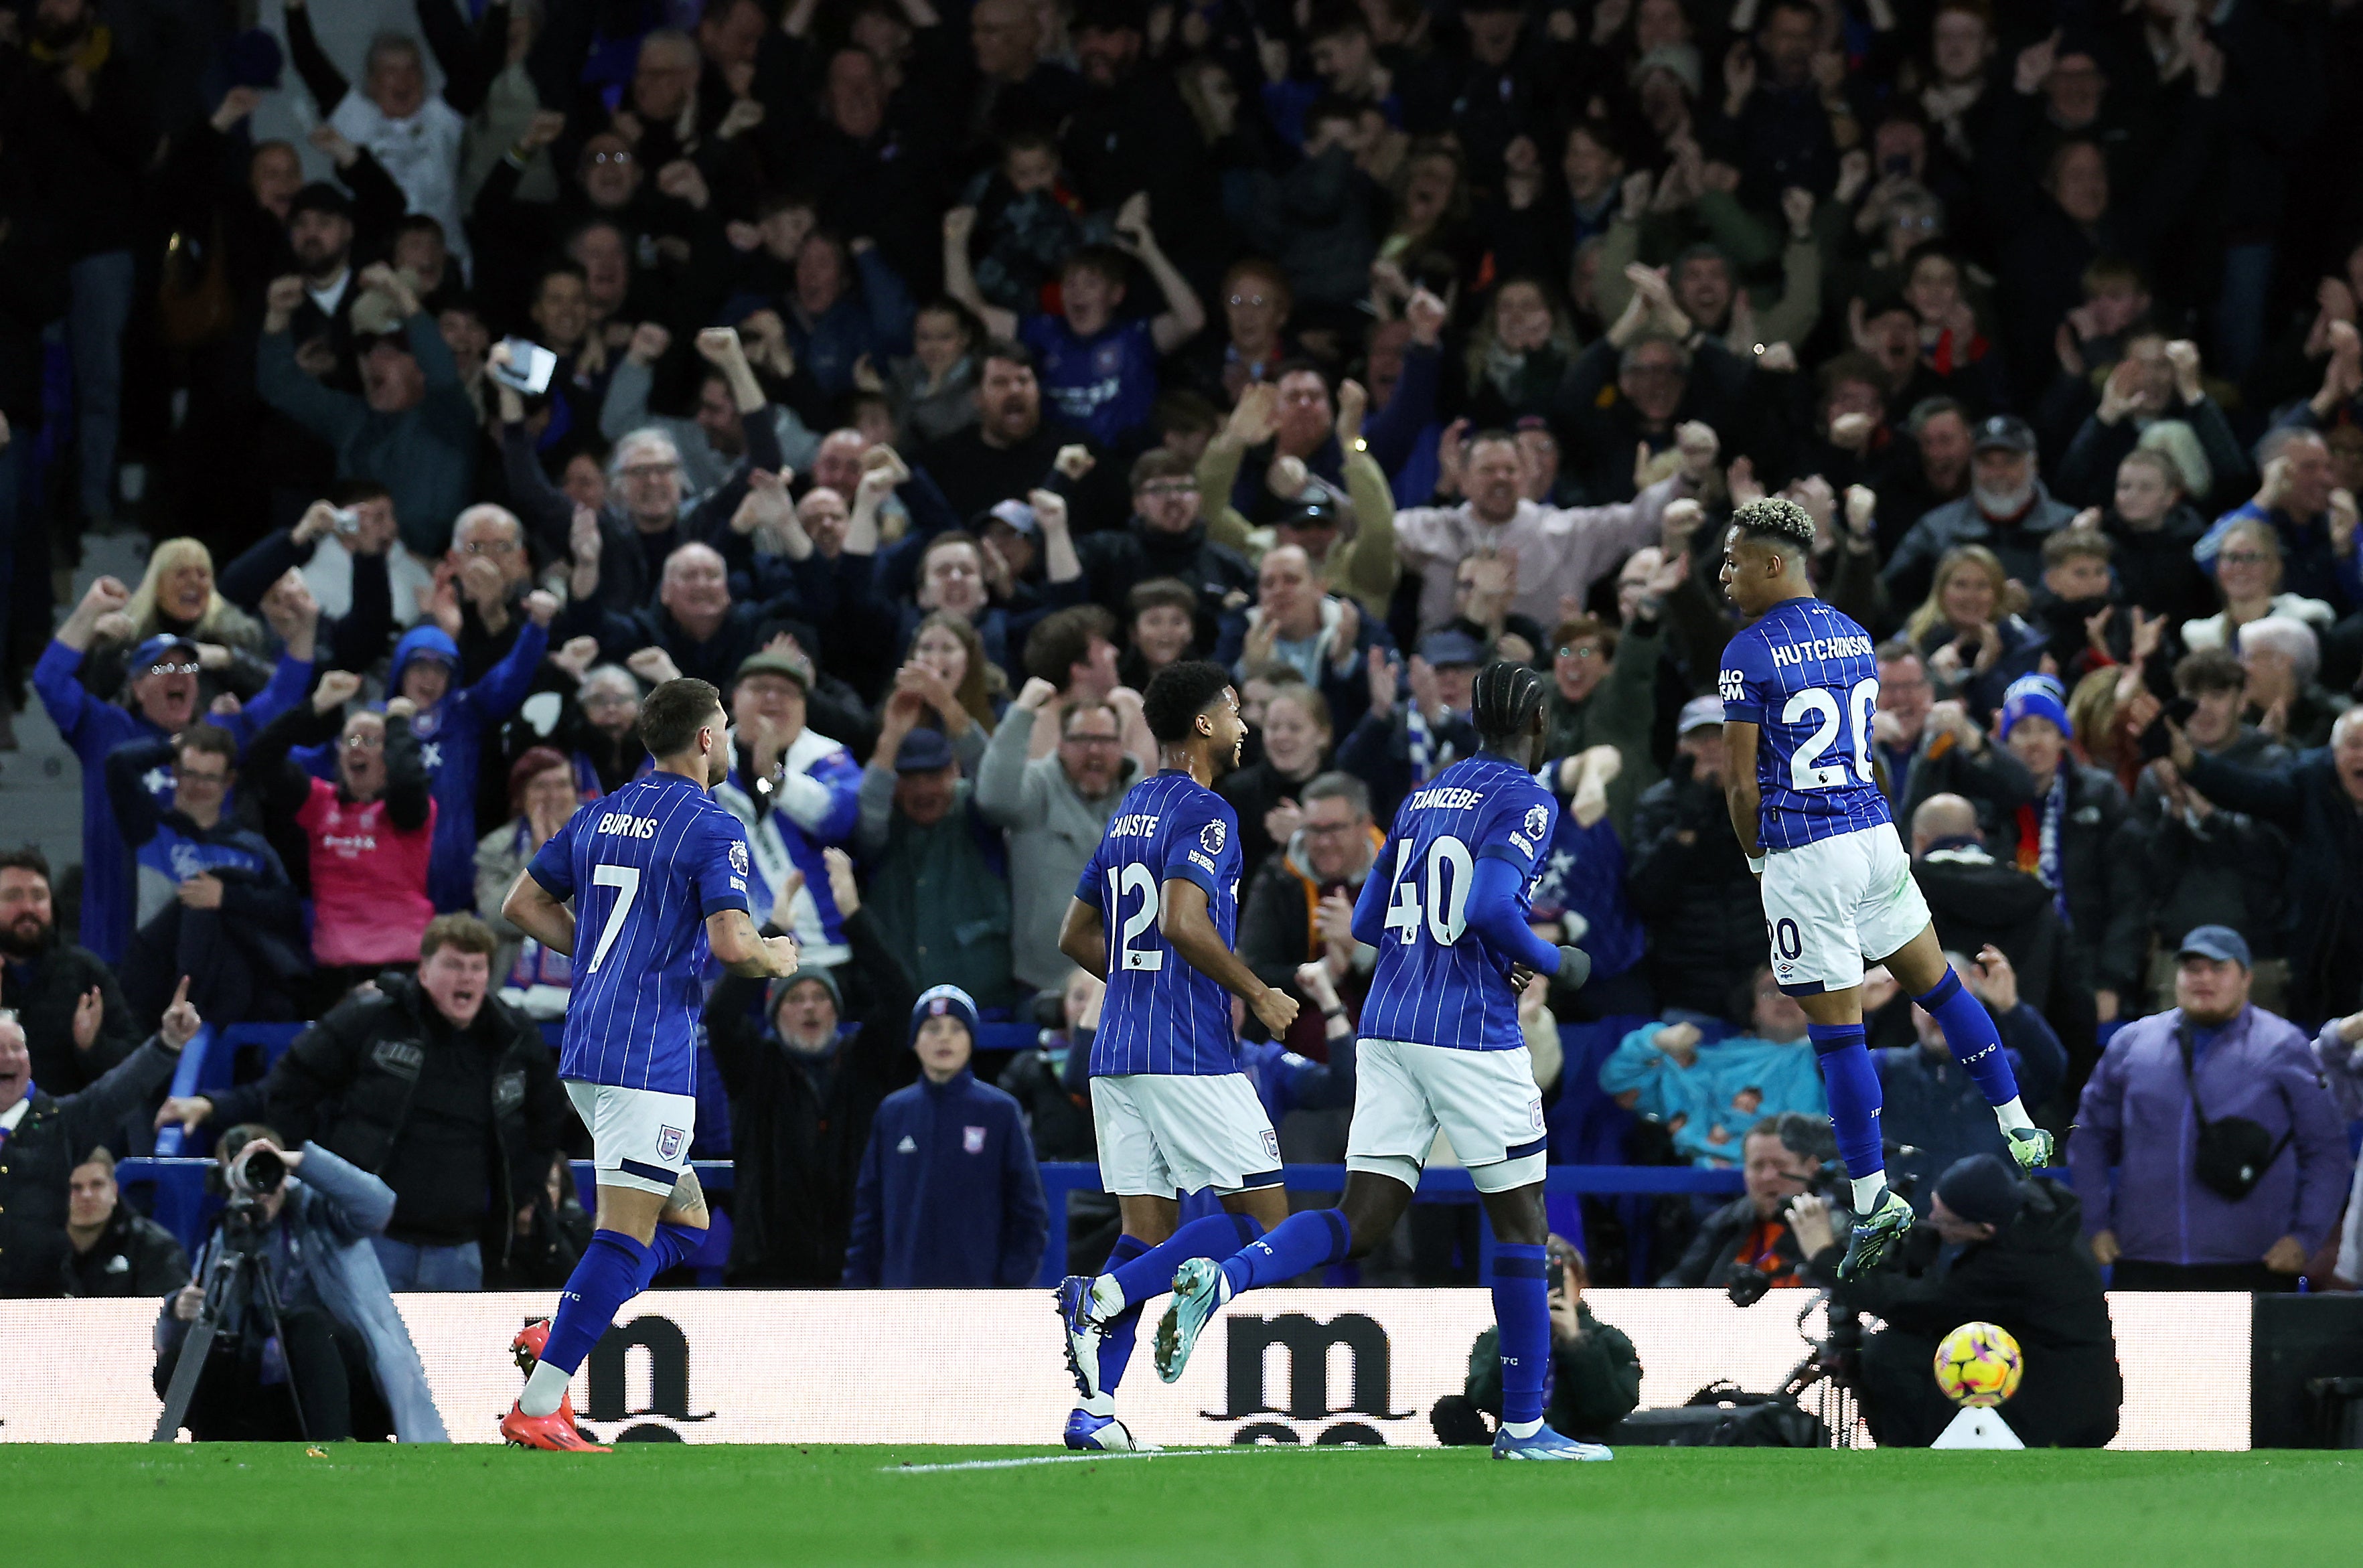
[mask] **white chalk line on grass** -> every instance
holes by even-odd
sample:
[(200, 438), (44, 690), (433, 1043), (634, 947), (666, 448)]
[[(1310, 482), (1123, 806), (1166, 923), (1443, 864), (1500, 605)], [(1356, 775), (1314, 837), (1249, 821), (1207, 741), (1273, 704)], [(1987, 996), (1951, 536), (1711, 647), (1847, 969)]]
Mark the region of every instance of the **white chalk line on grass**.
[(881, 1473), (907, 1474), (987, 1470), (1133, 1460), (1143, 1461), (1259, 1452), (1388, 1452), (1382, 1445), (1324, 1445), (1237, 1444), (1215, 1447), (1059, 1454), (924, 1464), (902, 1464), (881, 1467)]

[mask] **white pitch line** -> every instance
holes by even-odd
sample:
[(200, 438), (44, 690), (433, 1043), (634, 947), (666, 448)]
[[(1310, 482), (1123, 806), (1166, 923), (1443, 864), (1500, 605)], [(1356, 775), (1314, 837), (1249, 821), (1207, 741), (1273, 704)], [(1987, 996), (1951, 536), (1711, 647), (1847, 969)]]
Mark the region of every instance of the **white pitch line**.
[(916, 1474), (974, 1471), (1113, 1461), (1213, 1456), (1287, 1450), (1304, 1452), (1383, 1451), (1383, 1445), (1315, 1445), (1237, 1444), (1215, 1447), (1062, 1454), (926, 1464), (905, 1464), (880, 1467), (882, 1474)]

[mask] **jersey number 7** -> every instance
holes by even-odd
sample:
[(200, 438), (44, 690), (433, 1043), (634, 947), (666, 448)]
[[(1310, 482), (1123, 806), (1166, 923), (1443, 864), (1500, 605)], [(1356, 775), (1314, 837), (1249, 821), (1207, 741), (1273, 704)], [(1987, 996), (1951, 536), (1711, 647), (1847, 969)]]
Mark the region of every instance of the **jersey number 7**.
[(635, 867), (601, 864), (594, 867), (592, 878), (594, 885), (617, 888), (618, 892), (603, 925), (587, 972), (596, 973), (616, 942), (637, 896), (641, 878), (640, 870)]
[(1448, 834), (1432, 841), (1425, 863), (1425, 911), (1411, 843), (1400, 843), (1397, 873), (1384, 928), (1400, 932), (1400, 944), (1414, 944), (1423, 922), (1437, 945), (1453, 945), (1466, 930), (1466, 909), (1473, 871), (1473, 860), (1465, 843)]

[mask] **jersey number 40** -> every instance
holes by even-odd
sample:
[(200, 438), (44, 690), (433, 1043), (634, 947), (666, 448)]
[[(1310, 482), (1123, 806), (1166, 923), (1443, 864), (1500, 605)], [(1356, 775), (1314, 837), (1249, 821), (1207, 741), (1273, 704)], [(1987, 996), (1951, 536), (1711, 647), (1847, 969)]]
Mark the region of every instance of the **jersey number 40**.
[(1850, 728), (1850, 758), (1853, 775), (1865, 784), (1876, 782), (1869, 749), (1871, 720), (1878, 695), (1878, 680), (1866, 679), (1856, 683), (1845, 696), (1846, 714), (1842, 715), (1833, 691), (1813, 686), (1795, 692), (1786, 704), (1781, 716), (1784, 724), (1797, 725), (1810, 718), (1816, 722), (1813, 734), (1796, 748), (1791, 758), (1792, 786), (1800, 792), (1845, 787), (1849, 781), (1846, 762), (1825, 762), (1842, 725)]
[(1414, 860), (1414, 845), (1408, 842), (1400, 843), (1396, 878), (1385, 922), (1386, 930), (1400, 931), (1400, 944), (1414, 944), (1423, 922), (1435, 944), (1448, 946), (1457, 942), (1466, 930), (1466, 910), (1473, 871), (1473, 859), (1465, 843), (1448, 834), (1432, 841), (1426, 857), (1424, 878)]
[[(1159, 888), (1148, 866), (1136, 862), (1105, 870), (1107, 922), (1112, 942), (1110, 970), (1161, 971), (1164, 954), (1160, 948), (1134, 946), (1137, 940), (1157, 925), (1159, 914)], [(1139, 905), (1130, 917), (1123, 916), (1123, 903), (1127, 895), (1137, 895)]]

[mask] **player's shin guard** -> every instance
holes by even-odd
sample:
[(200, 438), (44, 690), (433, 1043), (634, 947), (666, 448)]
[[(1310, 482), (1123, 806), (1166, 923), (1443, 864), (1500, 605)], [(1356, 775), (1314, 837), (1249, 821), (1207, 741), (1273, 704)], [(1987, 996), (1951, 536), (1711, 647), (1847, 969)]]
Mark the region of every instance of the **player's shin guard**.
[(1330, 1209), (1297, 1212), (1259, 1240), (1241, 1249), (1220, 1265), (1232, 1296), (1258, 1287), (1275, 1285), (1315, 1268), (1345, 1261), (1350, 1251), (1352, 1231), (1341, 1209)]
[[(1939, 1023), (1948, 1046), (1990, 1105), (1998, 1108), (2016, 1106), (2020, 1097), (2013, 1068), (2000, 1041), (1997, 1024), (1981, 1002), (1966, 988), (1949, 964), (1941, 981), (1927, 993), (1914, 999)], [(2015, 1125), (2032, 1126), (2021, 1107)]]
[(1496, 1248), (1492, 1291), (1499, 1331), (1503, 1429), (1515, 1437), (1531, 1437), (1542, 1423), (1544, 1382), (1550, 1349), (1546, 1252), (1542, 1245), (1504, 1243)]
[(1825, 1086), (1831, 1118), (1841, 1158), (1854, 1185), (1858, 1206), (1885, 1187), (1880, 1125), (1881, 1089), (1868, 1051), (1866, 1029), (1860, 1022), (1836, 1025), (1811, 1024), (1808, 1031)]
[[(1086, 1399), (1083, 1408), (1094, 1415), (1106, 1416), (1114, 1414), (1114, 1395), (1121, 1382), (1136, 1342), (1141, 1309), (1138, 1300), (1132, 1300), (1103, 1326), (1098, 1354), (1099, 1401)], [(1120, 1274), (1125, 1266), (1151, 1251), (1148, 1244), (1127, 1234), (1120, 1236), (1110, 1253), (1104, 1273)], [(1162, 1286), (1170, 1287), (1170, 1272)]]
[(598, 1339), (613, 1322), (616, 1310), (640, 1290), (641, 1272), (651, 1261), (650, 1249), (626, 1233), (608, 1230), (596, 1231), (561, 1293), (560, 1305), (519, 1405), (527, 1416), (540, 1417), (555, 1412), (571, 1377)]
[(1113, 1278), (1126, 1304), (1134, 1306), (1170, 1290), (1175, 1271), (1190, 1258), (1226, 1258), (1264, 1236), (1260, 1224), (1248, 1216), (1223, 1211), (1184, 1223), (1170, 1238), (1120, 1266), (1108, 1269), (1104, 1278)]

